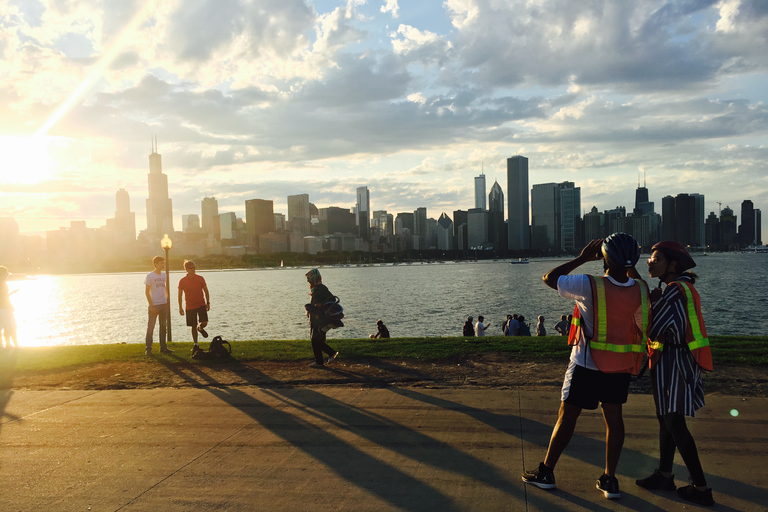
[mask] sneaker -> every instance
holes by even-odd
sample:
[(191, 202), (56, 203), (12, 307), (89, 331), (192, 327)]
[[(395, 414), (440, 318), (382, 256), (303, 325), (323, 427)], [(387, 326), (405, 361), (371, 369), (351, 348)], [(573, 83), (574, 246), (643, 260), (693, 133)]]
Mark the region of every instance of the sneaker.
[(202, 326), (198, 326), (197, 330), (198, 330), (203, 337), (203, 338), (207, 338), (208, 337), (208, 333), (207, 332)]
[(619, 491), (619, 484), (617, 479), (613, 477), (604, 474), (596, 481), (596, 488), (603, 492), (604, 496), (609, 499), (618, 499), (622, 497)]
[(674, 483), (674, 475), (667, 477), (661, 474), (657, 468), (653, 474), (645, 478), (636, 480), (636, 485), (649, 490), (658, 490), (673, 491), (677, 488)]
[(165, 349), (161, 349), (160, 352), (163, 353), (172, 353), (173, 351), (173, 350), (166, 348)]
[(325, 365), (314, 362), (309, 366), (312, 368), (325, 368)]
[(708, 488), (704, 491), (698, 491), (693, 485), (690, 485), (676, 489), (679, 497), (687, 501), (695, 503), (704, 506), (711, 506), (715, 504), (712, 494), (711, 488)]
[(152, 353), (151, 349), (147, 348), (149, 349), (145, 349), (145, 356), (151, 356), (152, 354)]
[(522, 481), (525, 483), (531, 484), (542, 489), (552, 489), (556, 488), (555, 478), (553, 471), (546, 466), (541, 462), (538, 467), (538, 468), (532, 471), (525, 471), (522, 476)]
[(333, 363), (339, 354), (338, 350), (335, 354), (329, 357), (326, 363), (327, 364)]

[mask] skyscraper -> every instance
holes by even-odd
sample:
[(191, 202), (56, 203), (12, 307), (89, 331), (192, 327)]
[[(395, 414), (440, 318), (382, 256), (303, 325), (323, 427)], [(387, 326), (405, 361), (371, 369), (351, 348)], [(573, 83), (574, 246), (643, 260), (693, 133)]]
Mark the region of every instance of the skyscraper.
[(531, 189), (531, 249), (539, 251), (548, 251), (559, 249), (560, 230), (559, 207), (559, 188), (557, 183), (545, 183), (543, 184), (534, 184)]
[(356, 191), (357, 200), (355, 214), (356, 212), (356, 224), (358, 228), (358, 236), (364, 240), (369, 240), (370, 222), (371, 213), (370, 204), (370, 196), (367, 186), (362, 187), (358, 187)]
[(437, 248), (440, 250), (453, 250), (453, 222), (444, 211), (437, 221)]
[(311, 217), (309, 203), (309, 194), (299, 194), (297, 195), (291, 195), (287, 197), (288, 213), (288, 217), (287, 221), (289, 225), (288, 227), (291, 232), (300, 234), (303, 236), (309, 235), (311, 226)]
[(486, 211), (486, 184), (485, 175), (481, 173), (482, 174), (474, 178), (475, 194), (475, 208), (479, 208), (483, 211)]
[(559, 189), (560, 217), (560, 237), (559, 246), (561, 250), (568, 252), (573, 252), (581, 247), (580, 233), (581, 217), (580, 187), (575, 187), (574, 183), (566, 181), (558, 185)]
[(107, 219), (106, 224), (107, 229), (117, 234), (118, 238), (123, 241), (136, 241), (135, 213), (130, 211), (130, 200), (128, 192), (124, 189), (119, 189), (116, 194), (116, 206), (115, 217), (111, 219)]
[(245, 200), (246, 233), (251, 236), (255, 237), (266, 234), (275, 230), (274, 223), (274, 209), (272, 200), (255, 199)]
[(529, 200), (528, 175), (528, 159), (522, 156), (516, 155), (507, 160), (508, 191), (507, 195), (508, 207), (508, 248), (513, 251), (529, 250), (530, 245)]
[(746, 247), (751, 245), (755, 245), (757, 237), (756, 238), (755, 215), (754, 203), (750, 200), (746, 200), (741, 203), (741, 223), (738, 230), (739, 246)]
[(215, 197), (206, 197), (202, 199), (201, 212), (202, 229), (204, 233), (215, 240), (220, 240), (220, 223), (218, 207), (218, 203)]
[(155, 237), (162, 237), (165, 233), (173, 234), (173, 224), (172, 201), (169, 197), (168, 190), (168, 179), (166, 175), (162, 173), (161, 155), (157, 153), (157, 143), (154, 139), (151, 149), (151, 153), (149, 156), (149, 163), (150, 171), (148, 175), (148, 198), (146, 202), (147, 230), (148, 234)]
[(507, 232), (504, 220), (504, 194), (500, 185), (495, 181), (489, 194), (489, 241), (493, 244), (496, 249), (506, 250), (507, 246)]
[[(428, 247), (429, 235), (427, 220), (427, 207), (419, 207), (414, 212), (414, 238), (418, 240), (418, 242), (414, 241), (414, 249), (425, 249)], [(418, 243), (418, 247), (415, 245)]]

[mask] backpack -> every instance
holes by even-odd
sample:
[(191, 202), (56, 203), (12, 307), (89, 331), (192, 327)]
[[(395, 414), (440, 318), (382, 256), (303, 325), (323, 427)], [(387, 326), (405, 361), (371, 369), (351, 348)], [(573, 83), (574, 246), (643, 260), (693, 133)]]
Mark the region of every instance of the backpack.
[(343, 308), (339, 302), (339, 298), (335, 295), (333, 300), (316, 307), (310, 304), (305, 304), (305, 309), (312, 325), (321, 328), (325, 331), (336, 328), (343, 327), (344, 323), (340, 320), (344, 317)]
[(193, 347), (192, 357), (193, 359), (204, 360), (228, 359), (231, 355), (231, 345), (227, 340), (223, 340), (221, 336), (215, 336), (210, 343), (208, 350), (201, 349), (197, 346)]

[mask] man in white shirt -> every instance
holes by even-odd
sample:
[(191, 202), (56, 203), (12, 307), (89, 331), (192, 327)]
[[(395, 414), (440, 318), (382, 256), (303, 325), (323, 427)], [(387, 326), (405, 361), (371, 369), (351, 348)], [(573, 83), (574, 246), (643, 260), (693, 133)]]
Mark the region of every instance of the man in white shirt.
[(485, 336), (485, 332), (490, 326), (490, 322), (487, 324), (483, 324), (484, 318), (483, 316), (479, 316), (478, 321), (476, 325), (476, 337), (480, 337)]
[(146, 344), (145, 355), (151, 355), (152, 349), (154, 327), (159, 316), (160, 322), (159, 331), (160, 353), (168, 353), (173, 352), (166, 345), (166, 329), (169, 312), (168, 298), (166, 284), (166, 276), (163, 272), (165, 263), (164, 258), (157, 256), (153, 260), (154, 270), (147, 275), (144, 282), (145, 286), (145, 295), (148, 302), (148, 323), (145, 341)]

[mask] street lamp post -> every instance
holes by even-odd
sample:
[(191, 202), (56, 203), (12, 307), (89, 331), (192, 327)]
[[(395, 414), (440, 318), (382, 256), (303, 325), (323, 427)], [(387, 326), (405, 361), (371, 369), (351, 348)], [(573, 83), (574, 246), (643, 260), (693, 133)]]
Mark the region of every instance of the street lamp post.
[(161, 241), (161, 246), (165, 252), (166, 287), (166, 290), (168, 298), (168, 312), (166, 320), (167, 322), (167, 341), (172, 343), (171, 318), (171, 300), (170, 287), (169, 268), (170, 264), (169, 259), (169, 251), (172, 246), (172, 242), (166, 233)]

